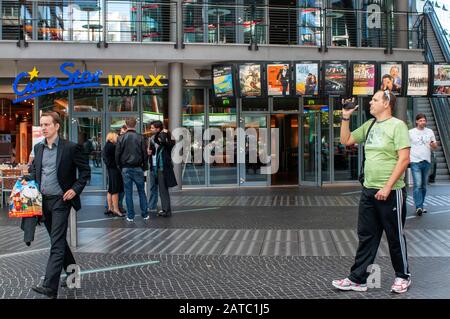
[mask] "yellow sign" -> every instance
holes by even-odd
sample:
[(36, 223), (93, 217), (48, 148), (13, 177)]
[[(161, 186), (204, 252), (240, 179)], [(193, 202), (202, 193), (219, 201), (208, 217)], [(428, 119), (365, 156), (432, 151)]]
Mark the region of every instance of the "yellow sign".
[(108, 85), (111, 87), (137, 87), (141, 86), (146, 87), (152, 87), (156, 86), (161, 87), (165, 86), (161, 81), (163, 77), (162, 75), (148, 75), (149, 79), (147, 80), (144, 75), (139, 75), (135, 77), (131, 75), (125, 75), (124, 77), (121, 75), (108, 75)]

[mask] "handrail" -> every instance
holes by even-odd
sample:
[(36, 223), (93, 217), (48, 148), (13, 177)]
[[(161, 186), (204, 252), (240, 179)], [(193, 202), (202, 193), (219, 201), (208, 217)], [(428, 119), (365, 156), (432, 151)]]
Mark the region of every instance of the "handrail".
[(437, 32), (437, 31), (442, 30), (444, 30), (435, 11), (432, 3), (428, 0), (424, 6), (424, 12), (428, 15), (430, 22), (432, 26), (440, 47), (445, 58), (446, 62), (450, 62), (450, 43), (446, 36), (441, 32)]
[(442, 147), (444, 153), (444, 157), (450, 174), (450, 127), (450, 102), (448, 98), (432, 98), (430, 99), (432, 106), (431, 108), (433, 113), (440, 136), (440, 143)]

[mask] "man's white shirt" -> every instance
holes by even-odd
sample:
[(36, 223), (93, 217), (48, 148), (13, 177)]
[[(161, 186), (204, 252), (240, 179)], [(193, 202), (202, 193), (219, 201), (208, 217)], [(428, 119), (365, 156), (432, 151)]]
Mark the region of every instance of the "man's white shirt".
[(411, 143), (410, 158), (410, 162), (417, 163), (425, 160), (431, 163), (431, 146), (430, 144), (433, 140), (435, 143), (436, 139), (434, 133), (431, 129), (427, 128), (420, 130), (416, 128), (412, 128), (414, 129), (409, 130), (409, 134)]

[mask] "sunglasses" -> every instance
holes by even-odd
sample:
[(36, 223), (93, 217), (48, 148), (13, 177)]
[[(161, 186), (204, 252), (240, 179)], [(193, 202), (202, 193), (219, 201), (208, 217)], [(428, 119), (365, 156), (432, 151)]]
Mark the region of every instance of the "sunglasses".
[(384, 93), (388, 99), (389, 103), (390, 101), (391, 103), (390, 92), (389, 90), (385, 90)]

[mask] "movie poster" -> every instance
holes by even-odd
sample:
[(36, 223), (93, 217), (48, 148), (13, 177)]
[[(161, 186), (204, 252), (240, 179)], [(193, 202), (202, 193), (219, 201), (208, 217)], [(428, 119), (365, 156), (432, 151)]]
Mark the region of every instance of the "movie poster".
[(434, 67), (433, 90), (433, 94), (439, 96), (450, 96), (450, 64), (435, 64)]
[(429, 66), (426, 64), (408, 64), (408, 78), (407, 95), (414, 96), (426, 96), (428, 92), (429, 74)]
[(381, 81), (380, 85), (380, 89), (385, 90), (389, 90), (395, 95), (401, 95), (402, 89), (403, 80), (402, 75), (402, 64), (396, 63), (390, 63), (386, 64), (381, 64), (380, 73), (380, 77)]
[(353, 88), (352, 95), (373, 95), (375, 88), (375, 65), (368, 63), (355, 63), (353, 66)]
[(213, 76), (214, 92), (216, 97), (229, 97), (233, 96), (233, 83), (232, 66), (213, 66)]
[(267, 64), (267, 85), (268, 95), (273, 96), (290, 96), (290, 68), (289, 64)]
[(337, 95), (341, 96), (346, 94), (347, 84), (347, 64), (342, 62), (327, 62), (324, 67), (325, 71), (325, 94), (332, 95)]
[(295, 68), (296, 72), (296, 95), (302, 95), (311, 96), (318, 95), (319, 87), (319, 67), (318, 63), (297, 63)]
[(257, 64), (246, 64), (239, 66), (239, 75), (241, 96), (246, 97), (258, 97), (262, 95), (261, 86), (261, 65)]

